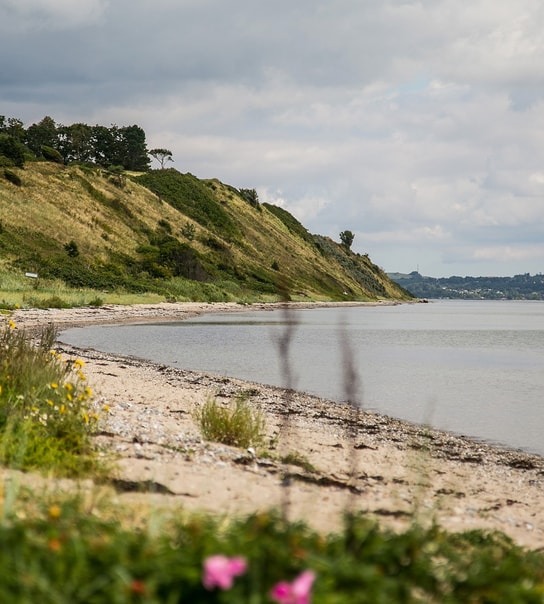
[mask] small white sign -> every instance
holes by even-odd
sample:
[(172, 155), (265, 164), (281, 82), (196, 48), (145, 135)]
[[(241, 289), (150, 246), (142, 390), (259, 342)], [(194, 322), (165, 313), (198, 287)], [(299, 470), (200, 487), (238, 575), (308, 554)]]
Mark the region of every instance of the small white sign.
[(33, 278), (38, 278), (38, 274), (37, 273), (27, 272), (25, 274), (26, 277)]

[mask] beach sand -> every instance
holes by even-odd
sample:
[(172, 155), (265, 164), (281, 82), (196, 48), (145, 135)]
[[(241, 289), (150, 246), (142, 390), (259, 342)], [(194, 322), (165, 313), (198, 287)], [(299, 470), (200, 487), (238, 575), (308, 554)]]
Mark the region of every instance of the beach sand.
[[(472, 529), (501, 530), (518, 544), (533, 549), (544, 549), (544, 458), (498, 447), (342, 405), (298, 392), (165, 366), (138, 359), (72, 348), (59, 342), (58, 349), (66, 359), (83, 359), (88, 382), (97, 395), (97, 407), (109, 406), (110, 412), (102, 415), (96, 445), (117, 457), (113, 497), (114, 504), (143, 513), (199, 511), (225, 516), (242, 515), (281, 506), (290, 520), (301, 519), (324, 533), (339, 529), (345, 510), (363, 511), (385, 526), (400, 530), (413, 522), (434, 523), (454, 532)], [(78, 325), (184, 319), (206, 312), (238, 312), (271, 309), (278, 305), (260, 304), (244, 307), (235, 304), (167, 303), (163, 304), (51, 310), (18, 310), (11, 316), (20, 329), (31, 331), (52, 322), (60, 330)], [(243, 393), (253, 407), (261, 409), (267, 421), (268, 456), (261, 456), (252, 451), (203, 441), (193, 412), (211, 396), (221, 403), (229, 404)], [(290, 454), (294, 464), (285, 464), (279, 460)], [(314, 307), (310, 304), (292, 304), (296, 307)]]

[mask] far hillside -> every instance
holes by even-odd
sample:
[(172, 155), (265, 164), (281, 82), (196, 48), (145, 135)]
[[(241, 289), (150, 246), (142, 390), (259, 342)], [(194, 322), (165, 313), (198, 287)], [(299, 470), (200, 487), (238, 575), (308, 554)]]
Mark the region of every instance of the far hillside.
[(423, 276), (415, 271), (409, 274), (397, 273), (389, 273), (389, 277), (400, 286), (406, 289), (419, 298), (493, 299), (530, 300), (544, 300), (544, 275), (539, 273), (535, 275), (525, 274), (516, 275), (512, 277), (487, 277), (455, 276), (438, 278)]
[(0, 289), (8, 304), (10, 291), (32, 286), (38, 293), (56, 285), (104, 293), (113, 292), (151, 293), (165, 300), (249, 301), (264, 300), (357, 300), (406, 299), (411, 297), (366, 256), (354, 253), (347, 244), (311, 233), (285, 209), (259, 202), (256, 190), (238, 189), (214, 179), (204, 180), (168, 167), (164, 160), (160, 169), (149, 169), (145, 135), (138, 126), (108, 129), (77, 124), (70, 127), (56, 126), (52, 119), (29, 128), (0, 117)]

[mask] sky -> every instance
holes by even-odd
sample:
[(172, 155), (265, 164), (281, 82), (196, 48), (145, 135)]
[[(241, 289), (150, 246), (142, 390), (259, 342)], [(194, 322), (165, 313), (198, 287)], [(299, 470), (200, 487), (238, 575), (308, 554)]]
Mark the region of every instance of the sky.
[(140, 125), (145, 131), (149, 148), (160, 147), (172, 150), (175, 168), (202, 178), (216, 178), (238, 188), (256, 188), (261, 202), (275, 203), (294, 214), (311, 232), (340, 240), (339, 232), (350, 229), (355, 235), (352, 249), (369, 257), (387, 272), (418, 272), (431, 276), (503, 276), (544, 271), (544, 2), (537, 0), (0, 0), (0, 115), (19, 118), (28, 126), (49, 115), (59, 124)]

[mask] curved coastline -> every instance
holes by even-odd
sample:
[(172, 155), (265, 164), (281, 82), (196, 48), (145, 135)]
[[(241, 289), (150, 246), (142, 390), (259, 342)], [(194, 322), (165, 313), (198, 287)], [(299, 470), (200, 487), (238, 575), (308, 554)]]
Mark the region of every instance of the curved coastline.
[[(371, 412), (360, 411), (304, 393), (155, 364), (146, 360), (60, 346), (65, 353), (85, 359), (90, 381), (113, 411), (97, 441), (121, 455), (121, 476), (128, 481), (144, 476), (165, 486), (169, 498), (193, 508), (217, 513), (222, 510), (253, 511), (268, 502), (280, 503), (282, 495), (277, 478), (285, 470), (278, 461), (257, 460), (245, 452), (200, 441), (191, 418), (191, 409), (213, 393), (221, 400), (230, 401), (242, 391), (250, 393), (250, 401), (264, 410), (270, 423), (271, 438), (279, 437), (310, 460), (316, 471), (304, 473), (300, 468), (290, 468), (296, 486), (290, 496), (303, 517), (307, 517), (310, 500), (315, 507), (316, 488), (321, 499), (331, 502), (313, 516), (319, 527), (332, 528), (349, 502), (396, 527), (423, 513), (448, 528), (486, 528), (503, 530), (523, 546), (544, 547), (544, 512), (538, 502), (544, 485), (544, 457), (488, 444)], [(12, 318), (18, 326), (30, 332), (46, 324), (54, 324), (58, 329), (95, 324), (182, 320), (204, 313), (278, 309), (278, 304), (257, 304), (246, 306), (228, 303), (168, 303), (156, 305), (113, 306), (89, 308), (14, 311)], [(386, 303), (288, 303), (287, 308), (314, 308), (326, 306), (390, 304)], [(228, 493), (206, 492), (209, 478)], [(171, 453), (176, 446), (179, 451), (195, 450), (190, 459)], [(286, 406), (291, 419), (286, 426)], [(356, 476), (350, 469), (357, 468)]]

